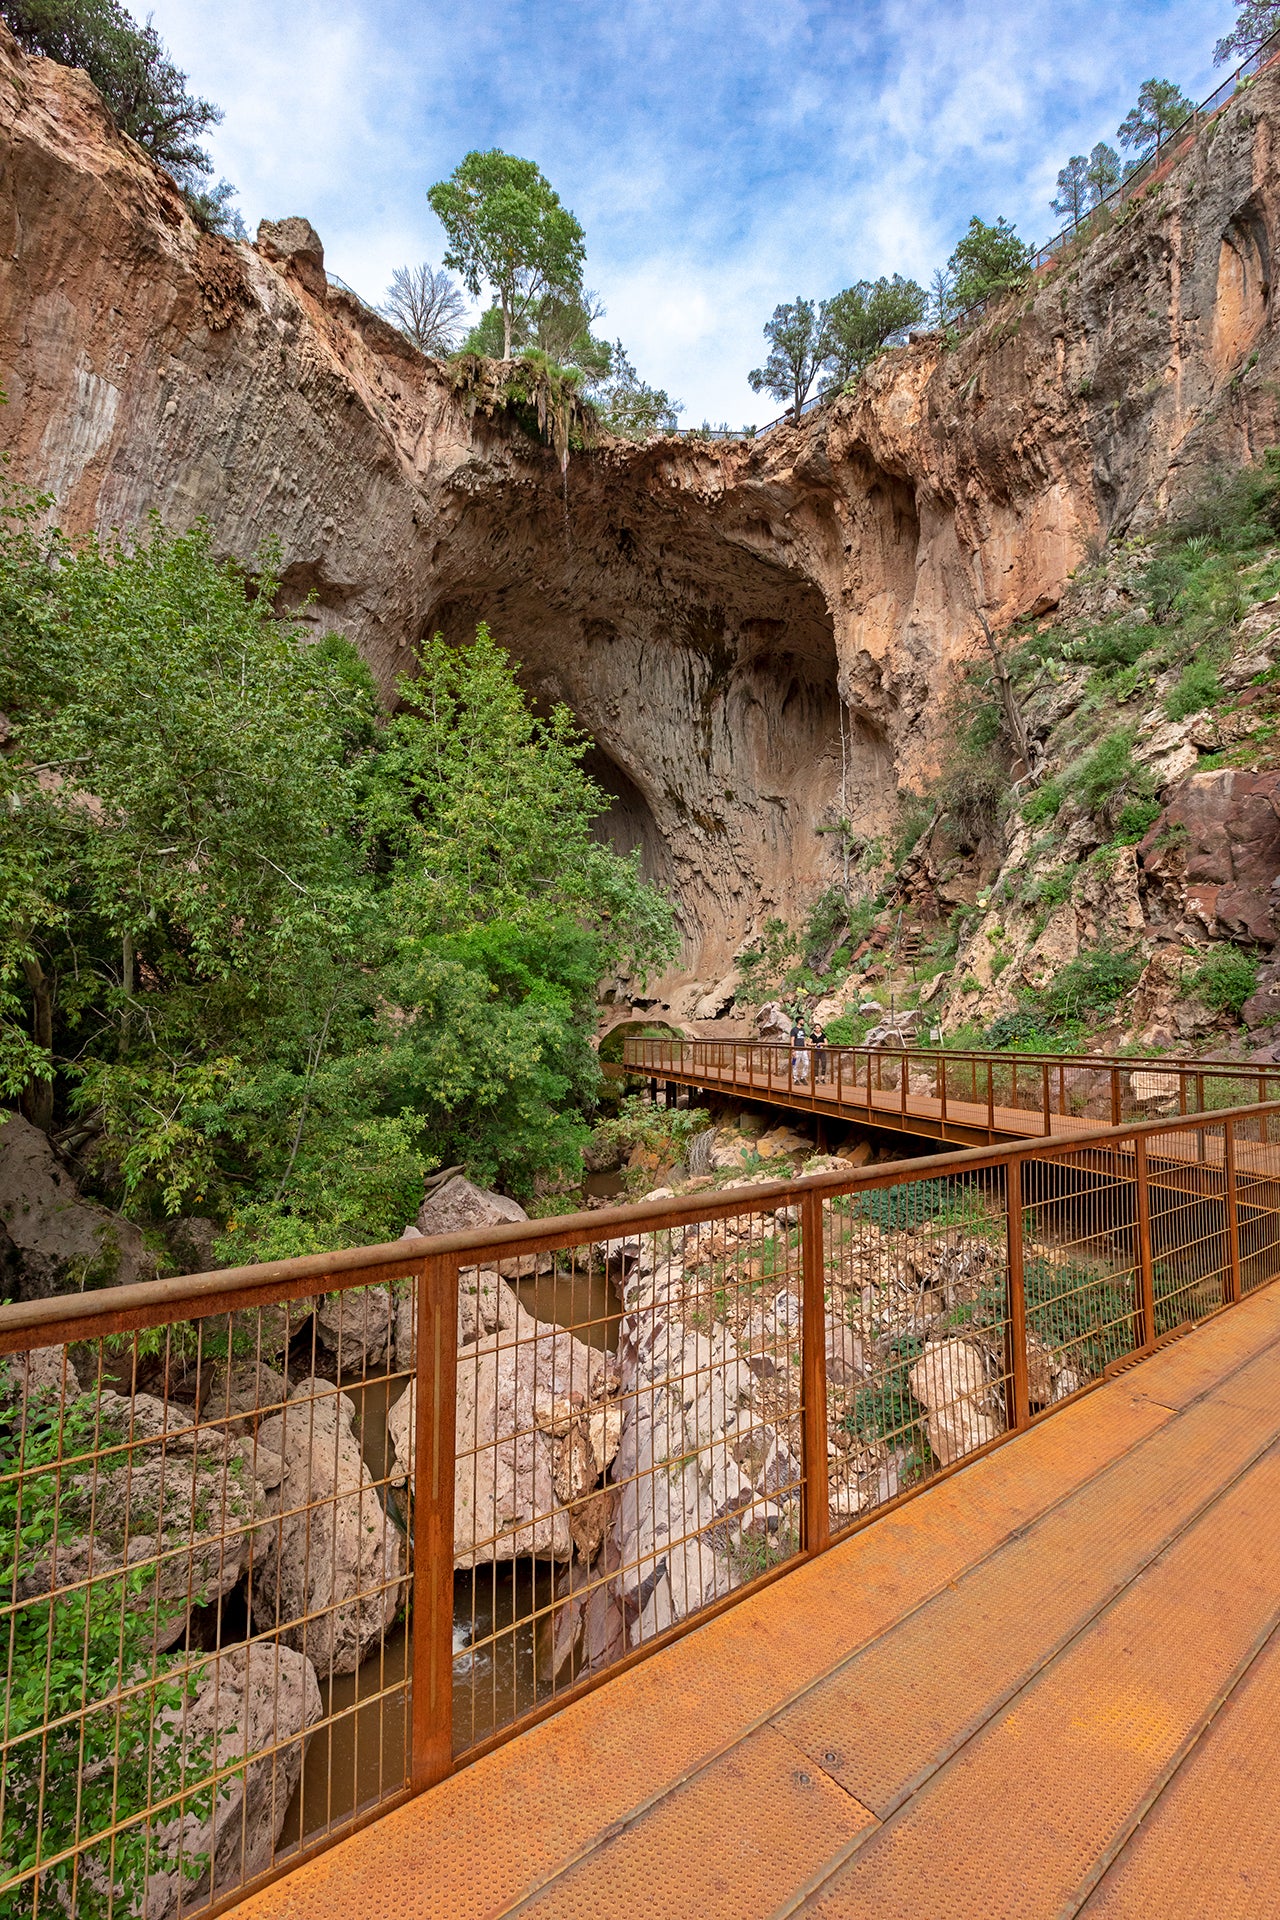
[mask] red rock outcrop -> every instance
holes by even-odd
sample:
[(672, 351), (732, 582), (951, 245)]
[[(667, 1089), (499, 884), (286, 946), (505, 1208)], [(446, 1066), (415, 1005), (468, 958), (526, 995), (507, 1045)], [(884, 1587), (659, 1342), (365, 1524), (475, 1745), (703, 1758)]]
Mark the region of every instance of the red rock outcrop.
[(1280, 774), (1223, 769), (1192, 774), (1178, 787), (1138, 850), (1148, 904), (1166, 920), (1188, 920), (1214, 936), (1272, 948), (1280, 935)]
[(1064, 259), (953, 348), (934, 335), (877, 363), (857, 395), (749, 445), (666, 440), (640, 448), (608, 443), (560, 462), (511, 418), (471, 410), (449, 375), (344, 290), (325, 283), (319, 240), (301, 219), (264, 227), (257, 248), (206, 237), (193, 225), (169, 179), (114, 128), (85, 77), (21, 54), (0, 27), (0, 380), (10, 397), (2, 425), (20, 476), (52, 492), (72, 531), (130, 526), (154, 509), (175, 524), (206, 515), (223, 550), (249, 563), (267, 538), (280, 543), (286, 595), (319, 625), (349, 632), (389, 695), (416, 642), (435, 627), (458, 639), (487, 618), (541, 699), (565, 699), (597, 740), (592, 768), (616, 799), (609, 828), (675, 890), (686, 936), (685, 971), (713, 980), (769, 912), (795, 913), (837, 872), (839, 819), (869, 838), (889, 829), (898, 788), (930, 770), (945, 732), (949, 670), (979, 643), (978, 607), (997, 625), (1054, 604), (1091, 540), (1150, 518), (1215, 464), (1253, 456), (1280, 437), (1271, 260), (1280, 227), (1280, 76), (1268, 71), (1202, 131), (1190, 155), (1077, 257)]

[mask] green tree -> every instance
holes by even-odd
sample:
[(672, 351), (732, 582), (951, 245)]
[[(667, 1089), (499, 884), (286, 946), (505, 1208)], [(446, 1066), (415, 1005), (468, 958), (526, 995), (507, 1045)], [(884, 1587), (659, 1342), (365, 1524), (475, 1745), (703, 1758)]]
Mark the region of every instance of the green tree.
[(173, 63), (163, 42), (150, 23), (140, 28), (117, 0), (3, 0), (0, 12), (23, 48), (85, 71), (97, 87), (118, 126), (186, 184), (190, 175), (208, 175), (212, 165), (200, 142), (209, 128), (223, 119), (218, 107), (188, 93), (186, 76)]
[(1214, 51), (1214, 64), (1222, 64), (1234, 56), (1243, 61), (1256, 52), (1280, 30), (1280, 0), (1247, 0), (1239, 12), (1232, 32), (1218, 41)]
[(1116, 133), (1122, 146), (1134, 149), (1136, 162), (1164, 141), (1194, 110), (1193, 104), (1173, 82), (1151, 78), (1140, 86), (1137, 103), (1126, 116)]
[(792, 409), (794, 421), (799, 422), (805, 401), (830, 350), (825, 304), (798, 297), (793, 304), (779, 304), (763, 330), (771, 348), (763, 368), (752, 370), (748, 376), (752, 388), (756, 393), (766, 391)]
[(573, 295), (579, 293), (585, 250), (583, 229), (533, 162), (496, 150), (469, 153), (447, 181), (436, 183), (426, 196), (445, 230), (449, 245), (443, 264), (460, 275), (469, 291), (477, 299), (484, 284), (492, 289), (503, 319), (503, 359), (510, 357), (514, 328), (529, 315), (544, 294)]
[(605, 311), (593, 294), (548, 292), (512, 324), (509, 342), (501, 308), (495, 304), (486, 310), (468, 333), (462, 350), (492, 358), (509, 357), (511, 350), (540, 353), (555, 365), (580, 374), (584, 385), (590, 387), (608, 378), (612, 358), (610, 344), (594, 335), (591, 329)]
[(1057, 178), (1057, 195), (1051, 203), (1052, 211), (1077, 225), (1089, 207), (1089, 163), (1082, 154), (1070, 158), (1066, 166), (1059, 171)]
[(825, 306), (827, 349), (825, 391), (840, 391), (856, 378), (877, 354), (923, 320), (929, 298), (918, 284), (897, 274), (871, 282), (861, 281), (833, 297)]
[(1117, 151), (1105, 142), (1098, 142), (1090, 152), (1085, 178), (1091, 207), (1096, 208), (1111, 194), (1120, 183), (1122, 175), (1121, 162)]
[(952, 299), (955, 311), (961, 313), (994, 293), (1021, 284), (1028, 270), (1030, 250), (1005, 218), (999, 216), (994, 224), (987, 224), (974, 215), (948, 261), (948, 269), (952, 277)]
[(672, 400), (665, 391), (653, 387), (640, 378), (619, 339), (612, 346), (609, 379), (592, 396), (605, 427), (619, 437), (636, 441), (644, 441), (658, 434), (675, 431), (682, 404)]
[(674, 950), (671, 908), (591, 830), (608, 801), (580, 770), (585, 747), (565, 712), (534, 718), (509, 660), (484, 631), (463, 650), (431, 642), (391, 721), (380, 713), (368, 674), (347, 644), (276, 616), (269, 566), (251, 584), (214, 558), (205, 529), (73, 547), (40, 531), (44, 503), (10, 493), (0, 520), (0, 706), (13, 729), (0, 762), (0, 1087), (95, 1168), (106, 1196), (143, 1220), (197, 1207), (227, 1220), (226, 1247), (241, 1259), (393, 1238), (414, 1210), (423, 1172), (446, 1156), (525, 1192), (542, 1170), (575, 1168), (599, 1074), (589, 1041), (601, 975), (654, 964)]

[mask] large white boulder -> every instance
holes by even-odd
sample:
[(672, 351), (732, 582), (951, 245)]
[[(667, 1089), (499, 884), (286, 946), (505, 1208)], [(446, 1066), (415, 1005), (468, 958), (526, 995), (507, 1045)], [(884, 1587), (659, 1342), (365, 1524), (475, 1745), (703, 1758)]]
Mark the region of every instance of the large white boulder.
[(301, 1652), (271, 1642), (256, 1642), (215, 1653), (194, 1673), (194, 1696), (179, 1709), (163, 1709), (157, 1720), (156, 1761), (158, 1783), (165, 1781), (168, 1760), (180, 1748), (189, 1787), (216, 1771), (231, 1769), (212, 1797), (194, 1792), (180, 1816), (158, 1824), (154, 1839), (163, 1868), (148, 1875), (142, 1910), (143, 1920), (172, 1920), (226, 1894), (274, 1864), (275, 1848), (300, 1777), (311, 1727), (324, 1716), (322, 1698), (314, 1666)]
[(354, 1672), (392, 1624), (402, 1598), (404, 1561), (402, 1537), (380, 1502), (353, 1428), (355, 1403), (326, 1380), (311, 1377), (294, 1388), (281, 1414), (260, 1422), (256, 1445), (280, 1456), (282, 1477), (270, 1503), (275, 1516), (263, 1531), (265, 1544), (255, 1557), (251, 1578), (251, 1605), (256, 1628), (279, 1631), (283, 1643), (308, 1654), (322, 1675)]

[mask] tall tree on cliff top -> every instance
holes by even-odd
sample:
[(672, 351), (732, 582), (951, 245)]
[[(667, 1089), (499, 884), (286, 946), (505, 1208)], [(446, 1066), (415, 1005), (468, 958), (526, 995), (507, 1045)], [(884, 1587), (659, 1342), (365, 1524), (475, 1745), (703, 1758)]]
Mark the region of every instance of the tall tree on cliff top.
[(449, 245), (443, 264), (460, 275), (471, 294), (478, 299), (483, 285), (491, 287), (503, 319), (503, 358), (510, 357), (513, 330), (548, 292), (568, 297), (579, 292), (585, 256), (584, 230), (534, 163), (497, 150), (469, 153), (446, 181), (435, 183), (426, 196), (445, 230)]
[(1280, 30), (1280, 0), (1246, 0), (1239, 13), (1232, 32), (1217, 42), (1214, 52), (1214, 64), (1222, 64), (1234, 56), (1244, 61)]
[(98, 89), (118, 126), (179, 177), (180, 184), (188, 185), (187, 176), (209, 174), (212, 162), (199, 143), (206, 131), (223, 120), (222, 112), (210, 102), (188, 93), (186, 76), (174, 65), (163, 42), (150, 23), (141, 28), (116, 0), (2, 0), (0, 12), (23, 48), (85, 71)]
[(974, 215), (948, 261), (948, 269), (952, 276), (952, 298), (954, 310), (960, 313), (991, 295), (1021, 283), (1029, 267), (1030, 250), (1018, 236), (1012, 224), (1002, 216), (990, 225)]
[(1057, 178), (1057, 195), (1051, 203), (1052, 211), (1076, 224), (1082, 219), (1089, 206), (1089, 163), (1082, 154), (1070, 158), (1066, 166), (1059, 171)]
[(1094, 209), (1112, 193), (1120, 183), (1122, 172), (1119, 156), (1115, 149), (1105, 142), (1098, 142), (1091, 151), (1085, 176), (1089, 197), (1089, 205)]
[(791, 407), (795, 421), (800, 421), (804, 403), (831, 348), (826, 323), (826, 305), (798, 297), (794, 303), (778, 305), (763, 330), (771, 348), (764, 367), (750, 371), (748, 378), (754, 392), (766, 391)]
[(826, 302), (825, 315), (828, 355), (824, 391), (837, 393), (853, 381), (886, 346), (901, 341), (907, 330), (923, 321), (929, 297), (920, 285), (897, 274), (870, 282), (861, 280)]
[(1173, 82), (1153, 79), (1142, 83), (1137, 102), (1116, 131), (1121, 145), (1135, 149), (1135, 159), (1139, 160), (1158, 145), (1194, 111), (1194, 105)]

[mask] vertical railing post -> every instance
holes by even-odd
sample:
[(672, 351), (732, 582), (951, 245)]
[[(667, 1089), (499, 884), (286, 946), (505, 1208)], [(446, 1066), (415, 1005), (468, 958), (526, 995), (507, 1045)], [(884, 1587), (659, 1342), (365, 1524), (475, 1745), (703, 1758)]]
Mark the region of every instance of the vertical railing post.
[(1224, 1304), (1233, 1304), (1241, 1298), (1241, 1283), (1234, 1123), (1228, 1119), (1224, 1124), (1224, 1202), (1228, 1261), (1224, 1281)]
[(830, 1535), (827, 1436), (825, 1263), (823, 1211), (821, 1195), (810, 1188), (801, 1198), (802, 1303), (802, 1450), (803, 1462), (802, 1549), (819, 1553), (828, 1543)]
[(1043, 1130), (1046, 1136), (1051, 1135), (1050, 1090), (1050, 1065), (1047, 1060), (1042, 1063), (1042, 1105), (1044, 1126)]
[(994, 1133), (994, 1070), (992, 1060), (988, 1056), (987, 1065), (987, 1122), (989, 1135)]
[(1111, 1124), (1115, 1126), (1120, 1124), (1121, 1112), (1121, 1101), (1119, 1068), (1113, 1063), (1110, 1069), (1111, 1095)]
[(452, 1763), (452, 1708), (454, 1516), (458, 1258), (435, 1254), (427, 1257), (418, 1275), (415, 1359), (416, 1392), (413, 1482), (412, 1670), (410, 1783), (416, 1790), (432, 1786), (448, 1776)]
[(1146, 1137), (1140, 1134), (1135, 1137), (1135, 1163), (1136, 1209), (1139, 1295), (1138, 1308), (1137, 1351), (1150, 1351), (1155, 1341), (1155, 1307)]
[(1011, 1401), (1008, 1423), (1011, 1430), (1021, 1430), (1028, 1425), (1030, 1418), (1023, 1228), (1022, 1160), (1016, 1156), (1009, 1161), (1006, 1171), (1006, 1224), (1008, 1264), (1009, 1349), (1006, 1358), (1006, 1373), (1010, 1383)]
[(947, 1118), (947, 1057), (945, 1053), (939, 1052), (941, 1086), (941, 1104), (940, 1123), (945, 1132)]

